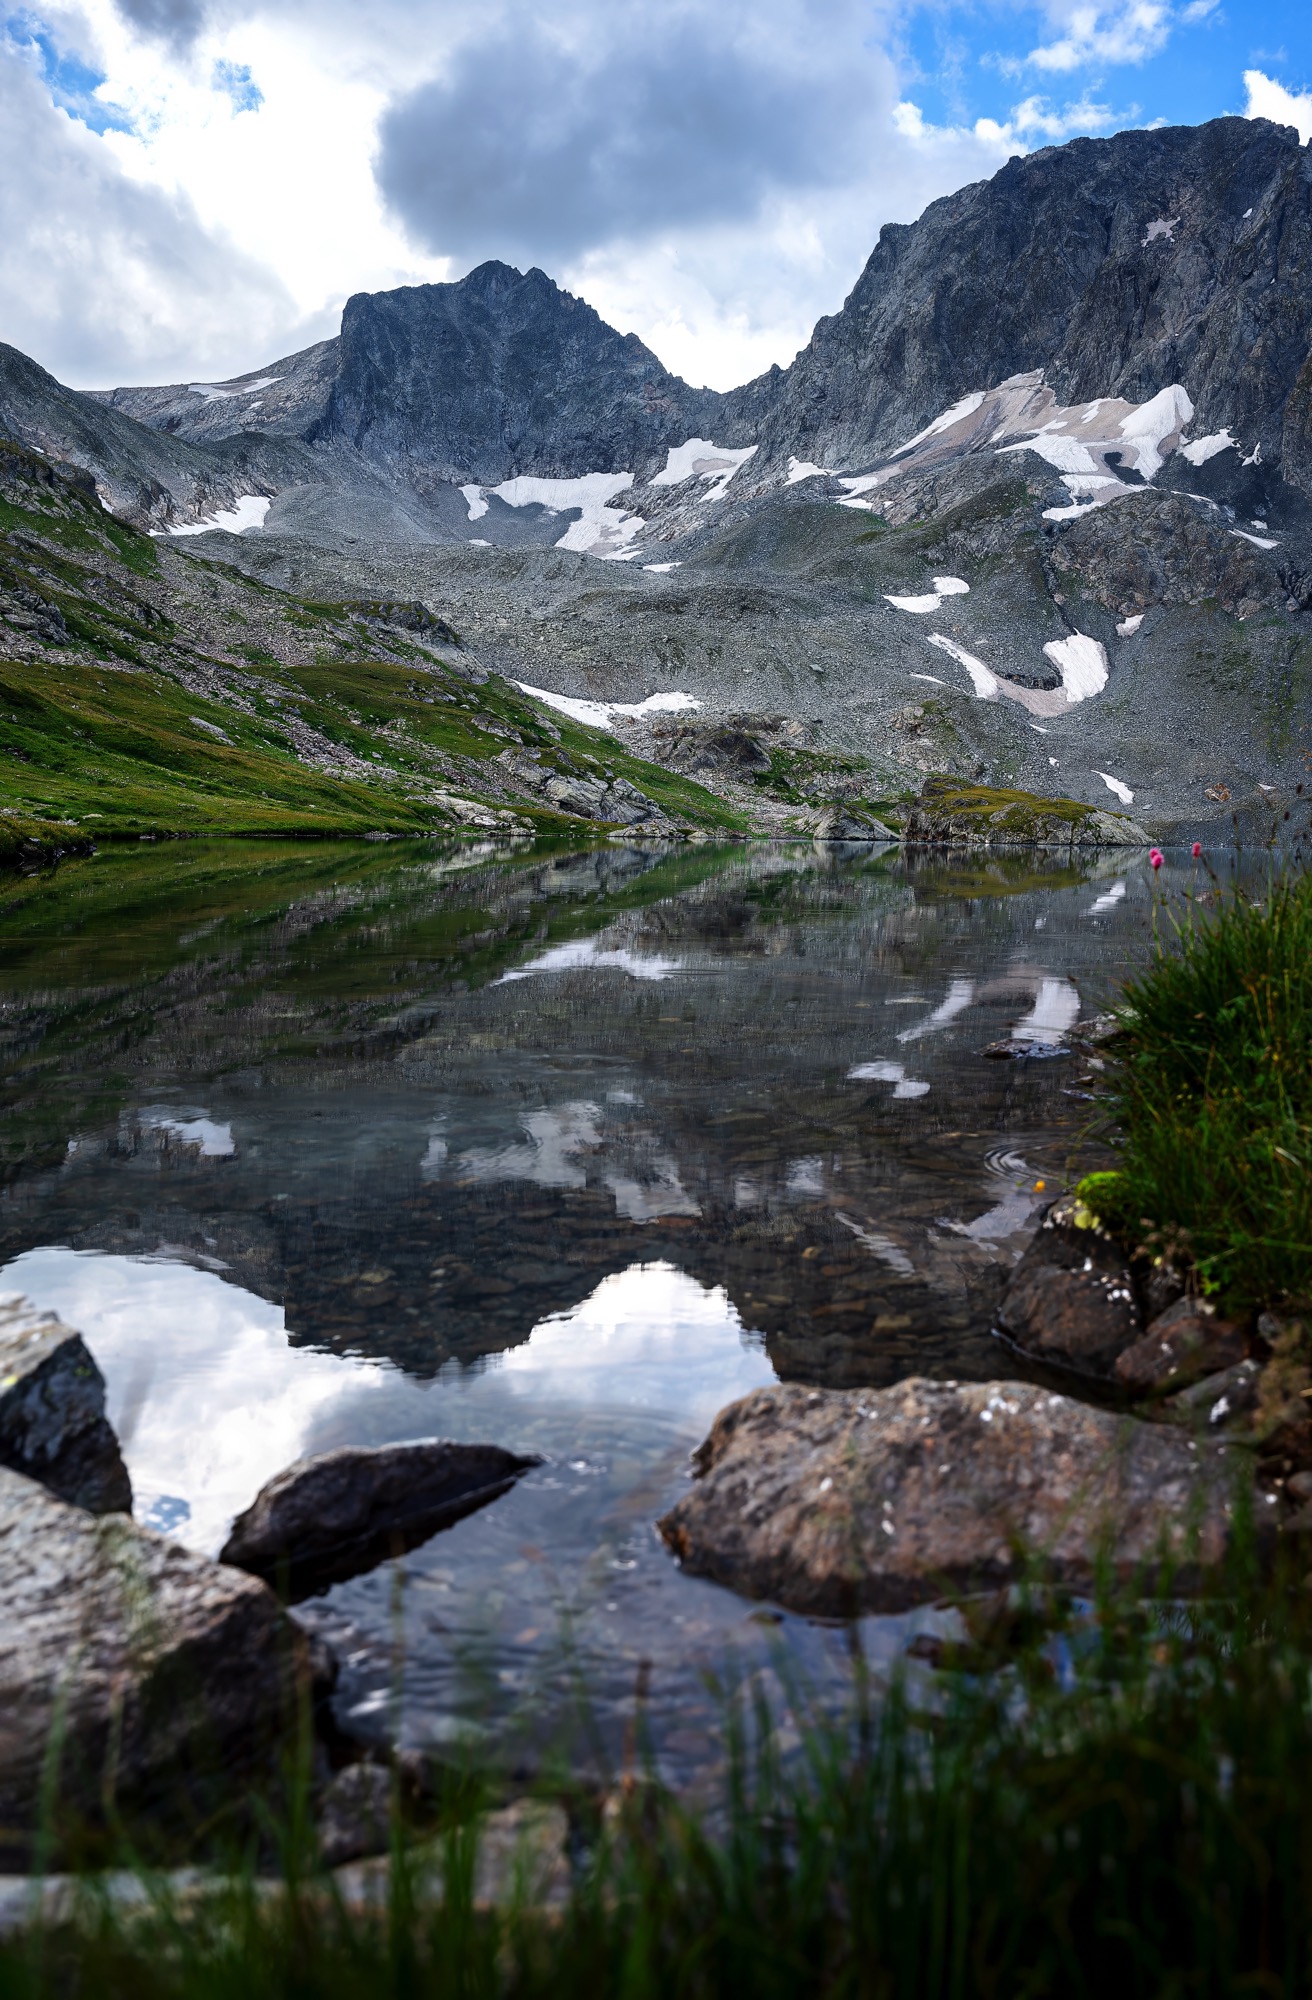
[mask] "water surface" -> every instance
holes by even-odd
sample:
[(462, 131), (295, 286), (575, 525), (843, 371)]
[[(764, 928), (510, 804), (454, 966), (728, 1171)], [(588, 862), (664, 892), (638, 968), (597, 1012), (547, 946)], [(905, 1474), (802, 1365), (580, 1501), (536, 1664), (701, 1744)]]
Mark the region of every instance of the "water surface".
[[(0, 891), (0, 994), (4, 1104), (0, 1279), (80, 1326), (105, 1372), (142, 1520), (211, 1551), (262, 1482), (302, 1452), (440, 1434), (540, 1452), (545, 1463), (490, 1509), (304, 1607), (344, 1657), (338, 1711), (355, 1731), (440, 1746), (473, 1741), (529, 1765), (570, 1726), (575, 1754), (594, 1754), (573, 1711), (575, 1686), (587, 1682), (594, 1738), (621, 1756), (639, 1688), (674, 1774), (714, 1762), (717, 1707), (706, 1672), (788, 1658), (821, 1681), (841, 1666), (844, 1636), (681, 1576), (652, 1525), (683, 1487), (688, 1452), (726, 1401), (772, 1379), (878, 1387), (915, 1372), (959, 1378), (1011, 1371), (988, 1332), (999, 1289), (1044, 1199), (1097, 1157), (1083, 1058), (1060, 1054), (1150, 948), (1153, 880), (1138, 854), (1083, 863), (753, 846), (651, 853), (609, 844), (583, 852), (232, 843), (107, 853)], [(906, 1620), (868, 1621), (867, 1642), (885, 1656), (905, 1642)]]

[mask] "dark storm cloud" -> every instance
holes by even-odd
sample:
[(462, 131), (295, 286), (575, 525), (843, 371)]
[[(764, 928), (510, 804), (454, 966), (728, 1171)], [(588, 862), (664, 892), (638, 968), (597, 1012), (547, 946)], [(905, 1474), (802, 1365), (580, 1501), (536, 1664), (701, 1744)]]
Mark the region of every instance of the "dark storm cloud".
[(205, 23), (206, 7), (203, 0), (116, 0), (117, 10), (137, 32), (162, 42), (179, 51), (187, 49), (196, 39)]
[(416, 239), (438, 254), (556, 263), (614, 239), (646, 236), (668, 227), (749, 217), (774, 189), (833, 183), (848, 177), (879, 103), (875, 72), (859, 55), (821, 70), (790, 50), (717, 38), (712, 13), (654, 23), (601, 53), (566, 50), (535, 26), (502, 33), (459, 50), (446, 73), (393, 103), (381, 122), (376, 172), (383, 195)]

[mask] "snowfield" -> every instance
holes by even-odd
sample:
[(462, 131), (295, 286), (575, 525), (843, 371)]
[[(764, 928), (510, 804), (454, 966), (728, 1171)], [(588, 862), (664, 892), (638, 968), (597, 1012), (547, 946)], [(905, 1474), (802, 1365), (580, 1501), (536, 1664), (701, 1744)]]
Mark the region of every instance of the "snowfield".
[(165, 532), (172, 537), (196, 536), (217, 529), (236, 534), (262, 528), (271, 503), (267, 497), (252, 494), (238, 497), (230, 509), (220, 511), (196, 523), (171, 525)]

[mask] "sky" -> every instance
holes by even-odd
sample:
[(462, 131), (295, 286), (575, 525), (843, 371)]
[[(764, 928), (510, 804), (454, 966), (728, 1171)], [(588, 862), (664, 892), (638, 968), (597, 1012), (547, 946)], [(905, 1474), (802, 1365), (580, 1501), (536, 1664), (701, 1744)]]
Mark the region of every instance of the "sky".
[(1312, 137), (1312, 6), (1294, 0), (722, 0), (406, 0), (37, 0), (6, 14), (0, 0), (0, 336), (75, 386), (227, 380), (333, 334), (351, 292), (455, 279), (489, 257), (543, 269), (691, 381), (725, 389), (791, 357), (850, 290), (884, 223), (912, 221), (930, 201), (992, 173), (1014, 154), (1084, 135), (1233, 114), (1270, 116)]

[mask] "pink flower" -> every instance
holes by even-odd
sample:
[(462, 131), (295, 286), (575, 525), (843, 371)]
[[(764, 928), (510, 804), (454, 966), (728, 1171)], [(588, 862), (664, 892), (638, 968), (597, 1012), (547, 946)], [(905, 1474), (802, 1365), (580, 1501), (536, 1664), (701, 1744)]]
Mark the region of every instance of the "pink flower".
[(1163, 865), (1164, 857), (1160, 849), (1153, 847), (1150, 851), (1149, 859), (1154, 871), (1160, 870)]
[(1200, 858), (1202, 854), (1202, 849), (1201, 842), (1195, 841), (1192, 847), (1192, 855), (1194, 859)]

